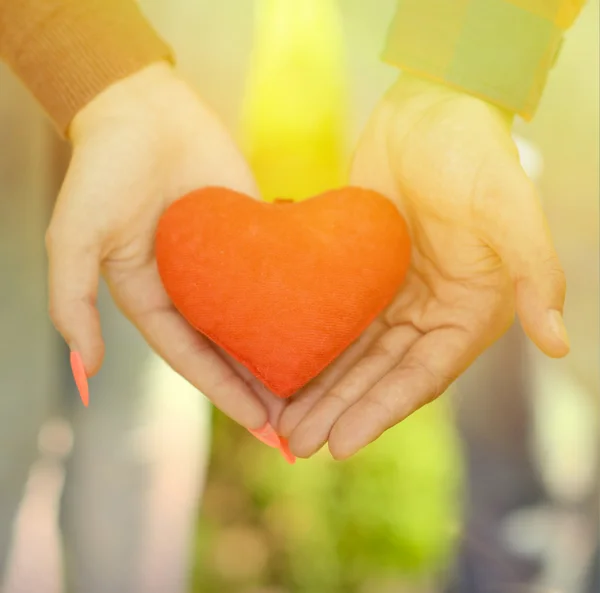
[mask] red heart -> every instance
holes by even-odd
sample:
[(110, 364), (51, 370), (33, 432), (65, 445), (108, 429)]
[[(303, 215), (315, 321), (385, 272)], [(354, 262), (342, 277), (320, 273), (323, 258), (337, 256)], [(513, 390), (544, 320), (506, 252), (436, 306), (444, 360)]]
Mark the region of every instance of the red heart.
[(189, 323), (243, 364), (272, 391), (282, 397), (290, 396), (318, 374), (353, 342), (391, 301), (402, 283), (409, 265), (410, 241), (405, 221), (390, 201), (374, 192), (356, 188), (343, 188), (297, 203), (287, 201), (261, 202), (231, 190), (211, 187), (192, 192), (169, 206), (159, 222), (156, 238), (156, 257), (163, 284), (174, 305)]

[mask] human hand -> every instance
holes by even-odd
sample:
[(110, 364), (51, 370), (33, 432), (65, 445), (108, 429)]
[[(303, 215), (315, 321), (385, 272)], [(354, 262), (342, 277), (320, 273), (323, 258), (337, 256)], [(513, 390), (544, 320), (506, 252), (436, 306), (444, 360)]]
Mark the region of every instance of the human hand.
[(259, 387), (243, 369), (193, 329), (176, 311), (161, 284), (154, 256), (154, 233), (160, 216), (170, 203), (192, 190), (209, 185), (225, 186), (254, 196), (258, 194), (250, 170), (222, 125), (166, 63), (157, 63), (105, 90), (76, 116), (70, 128), (73, 151), (72, 159), (48, 229), (47, 241), (50, 269), (50, 311), (54, 324), (73, 350), (80, 353), (88, 377), (99, 371), (104, 351), (98, 312), (95, 305), (99, 276), (102, 272), (118, 306), (143, 335), (153, 349), (228, 415), (249, 429), (262, 427), (269, 416), (273, 424), (284, 403)]
[(518, 153), (510, 133), (511, 117), (492, 105), (446, 87), (403, 75), (375, 110), (359, 144), (351, 172), (351, 184), (376, 190), (392, 199), (407, 219), (412, 237), (412, 264), (403, 287), (387, 311), (330, 367), (304, 390), (283, 413), (279, 430), (289, 436), (292, 453), (307, 458), (328, 441), (331, 453), (338, 459), (347, 458), (425, 404), (440, 396), (483, 350), (502, 335), (514, 319), (515, 307), (526, 333), (543, 352), (555, 358), (568, 354), (568, 339), (562, 318), (565, 291), (564, 272), (556, 255), (536, 191), (520, 165)]

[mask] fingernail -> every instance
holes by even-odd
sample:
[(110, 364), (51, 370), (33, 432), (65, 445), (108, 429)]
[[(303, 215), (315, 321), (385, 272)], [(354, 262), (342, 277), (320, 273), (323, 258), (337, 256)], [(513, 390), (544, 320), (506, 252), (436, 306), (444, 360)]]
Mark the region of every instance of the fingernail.
[(550, 326), (553, 332), (557, 338), (561, 341), (570, 349), (570, 342), (569, 338), (562, 314), (556, 310), (551, 310), (549, 313), (550, 322)]
[(259, 440), (265, 444), (271, 447), (276, 448), (280, 448), (280, 440), (277, 434), (271, 425), (267, 422), (262, 428), (254, 430), (248, 429), (251, 434)]
[(293, 464), (296, 462), (296, 458), (291, 452), (289, 448), (288, 440), (280, 436), (280, 450), (284, 458), (289, 464)]
[(87, 378), (84, 365), (80, 354), (73, 350), (70, 354), (70, 362), (73, 375), (80, 397), (85, 407), (87, 407), (89, 403), (89, 391)]

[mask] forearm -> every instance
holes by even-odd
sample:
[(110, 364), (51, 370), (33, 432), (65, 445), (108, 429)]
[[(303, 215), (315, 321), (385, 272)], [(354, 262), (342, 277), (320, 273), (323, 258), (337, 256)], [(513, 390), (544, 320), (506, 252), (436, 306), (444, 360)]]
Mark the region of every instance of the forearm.
[(457, 3), (444, 0), (399, 0), (396, 15), (391, 25), (383, 56), (385, 61), (413, 74), (453, 87), (484, 99), (526, 119), (533, 117), (546, 83), (547, 77), (558, 56), (565, 30), (573, 23), (585, 0), (536, 1), (526, 0), (465, 0)]
[(172, 60), (171, 50), (146, 21), (134, 0), (0, 0), (0, 56), (22, 80), (54, 122), (60, 132), (65, 133), (75, 114), (107, 87), (154, 62), (164, 60)]

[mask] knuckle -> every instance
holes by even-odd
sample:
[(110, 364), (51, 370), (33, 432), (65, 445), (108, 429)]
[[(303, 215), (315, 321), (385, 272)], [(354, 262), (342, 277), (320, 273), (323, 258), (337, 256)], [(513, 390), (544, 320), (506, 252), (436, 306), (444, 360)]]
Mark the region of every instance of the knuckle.
[(332, 389), (327, 395), (327, 401), (332, 405), (341, 409), (345, 409), (349, 403), (349, 398), (341, 389), (337, 388), (338, 389)]
[(49, 316), (54, 326), (59, 330), (64, 327), (65, 323), (65, 319), (64, 310), (55, 300), (51, 300), (49, 304), (48, 309)]
[(566, 276), (563, 268), (558, 256), (552, 255), (551, 257), (547, 258), (544, 264), (546, 274), (554, 286), (559, 287), (566, 285)]
[(387, 359), (393, 357), (393, 349), (390, 340), (386, 340), (386, 334), (373, 343), (366, 354), (364, 358), (375, 359)]
[(245, 386), (244, 382), (242, 378), (237, 376), (232, 372), (228, 372), (224, 371), (214, 378), (211, 384), (210, 388), (210, 392), (213, 393), (228, 392), (235, 384), (236, 380), (239, 380), (239, 384)]
[(412, 357), (404, 363), (405, 372), (413, 372), (418, 374), (423, 384), (423, 388), (422, 392), (424, 397), (424, 402), (429, 403), (435, 400), (445, 392), (449, 385), (453, 383), (457, 378), (457, 376), (448, 374), (442, 374), (433, 370), (419, 359), (415, 357)]
[(313, 393), (317, 392), (322, 393), (326, 392), (329, 386), (330, 386), (330, 382), (327, 378), (326, 373), (321, 373), (323, 374), (317, 376), (312, 379), (301, 389), (299, 393), (296, 397), (300, 394)]
[(51, 320), (56, 329), (64, 336), (71, 333), (77, 329), (77, 320), (79, 319), (81, 311), (80, 312), (79, 302), (66, 299), (63, 295), (51, 295), (48, 306), (48, 313)]
[(385, 397), (368, 397), (367, 402), (368, 406), (372, 409), (373, 413), (380, 418), (385, 426), (390, 427), (394, 425), (397, 421), (398, 411), (389, 398)]
[(426, 365), (416, 357), (411, 357), (410, 359), (406, 360), (403, 366), (405, 371), (409, 373), (417, 373), (426, 384), (428, 388), (427, 391), (437, 393), (439, 390), (439, 381), (436, 374), (431, 371), (427, 365)]

